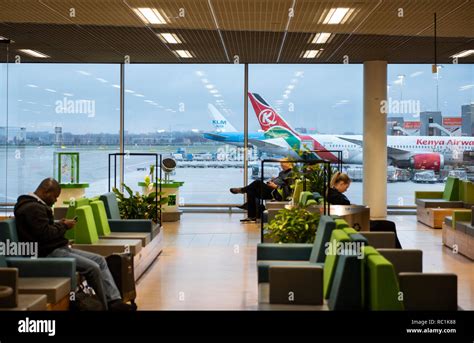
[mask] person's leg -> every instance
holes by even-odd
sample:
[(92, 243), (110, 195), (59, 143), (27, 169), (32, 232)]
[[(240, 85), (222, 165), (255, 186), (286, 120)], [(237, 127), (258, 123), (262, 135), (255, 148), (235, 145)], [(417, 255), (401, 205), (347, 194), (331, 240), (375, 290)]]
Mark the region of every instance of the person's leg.
[(248, 189), (246, 193), (247, 195), (247, 217), (250, 219), (255, 219), (257, 214), (257, 210), (258, 200), (255, 193), (256, 193), (254, 189)]
[(273, 189), (266, 184), (261, 182), (261, 180), (256, 180), (246, 187), (247, 198), (248, 204), (247, 208), (248, 212), (248, 218), (256, 218), (260, 216), (259, 206), (260, 204), (260, 199), (272, 199), (271, 193)]
[(91, 259), (76, 253), (78, 250), (72, 249), (67, 247), (55, 249), (55, 250), (47, 256), (49, 257), (71, 257), (75, 258), (76, 262), (76, 269), (79, 273), (85, 277), (89, 285), (93, 288), (103, 305), (105, 310), (109, 309), (108, 308), (108, 299), (102, 278), (101, 271), (99, 264)]
[(100, 269), (100, 278), (102, 282), (105, 293), (106, 298), (108, 303), (117, 300), (121, 299), (120, 293), (111, 274), (106, 261), (104, 257), (100, 255), (89, 252), (76, 249), (71, 249), (73, 254), (83, 258), (85, 258), (96, 263)]
[(260, 180), (256, 180), (244, 187), (238, 188), (230, 188), (230, 192), (234, 194), (240, 194), (247, 193), (248, 190), (253, 190), (258, 188), (261, 184), (265, 184)]

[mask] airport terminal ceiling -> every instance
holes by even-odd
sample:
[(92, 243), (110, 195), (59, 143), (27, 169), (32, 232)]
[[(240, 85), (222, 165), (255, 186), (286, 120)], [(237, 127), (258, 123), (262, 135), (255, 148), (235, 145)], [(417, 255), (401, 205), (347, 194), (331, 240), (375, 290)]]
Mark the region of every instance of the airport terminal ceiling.
[[(5, 0), (0, 3), (0, 36), (10, 39), (10, 56), (18, 55), (20, 49), (32, 49), (46, 54), (50, 58), (37, 59), (21, 53), (22, 62), (121, 63), (127, 55), (132, 63), (357, 63), (375, 59), (386, 60), (390, 63), (434, 63), (434, 12), (437, 17), (437, 63), (452, 63), (454, 54), (474, 48), (474, 2), (470, 0), (423, 0), (391, 1), (385, 0), (343, 1), (271, 0), (202, 0), (161, 1), (115, 0), (98, 1), (94, 0)], [(155, 25), (133, 10), (139, 8), (156, 9), (159, 18)], [(331, 24), (326, 20), (330, 11), (336, 8), (349, 9), (339, 23)], [(181, 42), (178, 47), (159, 37), (159, 33), (166, 33)], [(458, 63), (473, 63), (474, 54), (459, 59)], [(174, 49), (188, 51), (192, 58), (180, 57)], [(306, 51), (314, 51), (314, 58), (303, 58)], [(315, 37), (317, 33), (324, 33), (324, 36)], [(3, 52), (0, 58), (5, 59)]]

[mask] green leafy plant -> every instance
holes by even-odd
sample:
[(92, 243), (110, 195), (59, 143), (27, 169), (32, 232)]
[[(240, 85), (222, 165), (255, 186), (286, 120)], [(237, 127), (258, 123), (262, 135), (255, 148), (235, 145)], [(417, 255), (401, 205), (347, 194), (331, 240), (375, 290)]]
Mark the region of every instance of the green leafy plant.
[(320, 219), (320, 215), (319, 211), (315, 212), (311, 212), (307, 209), (303, 207), (294, 207), (292, 208), (285, 208), (281, 210), (276, 214), (274, 219), (268, 224), (267, 229), (266, 237), (277, 243), (313, 243), (315, 236), (317, 227)]
[(128, 196), (123, 192), (116, 188), (113, 188), (113, 191), (116, 195), (121, 216), (124, 219), (151, 219), (157, 224), (159, 220), (159, 214), (162, 209), (160, 205), (166, 204), (169, 198), (165, 197), (162, 197), (156, 201), (156, 196), (161, 194), (156, 192), (151, 192), (148, 194), (140, 194), (138, 191), (134, 193), (130, 187), (124, 184), (122, 184)]
[[(291, 188), (293, 189), (297, 179), (306, 183), (305, 191), (316, 192), (323, 196), (324, 192), (325, 184), (330, 176), (328, 175), (324, 165), (320, 163), (298, 163), (294, 165), (290, 177), (292, 180), (292, 184)], [(308, 155), (307, 151), (301, 150), (294, 150), (298, 155), (300, 159), (310, 161), (312, 159), (308, 159)], [(331, 167), (331, 175), (333, 175), (337, 170)], [(287, 157), (291, 160), (293, 158)]]
[(308, 164), (294, 167), (292, 176), (294, 180), (298, 179), (306, 182), (306, 190), (312, 192), (317, 192), (322, 195), (324, 194), (324, 189), (325, 183), (327, 179), (326, 172), (323, 164)]

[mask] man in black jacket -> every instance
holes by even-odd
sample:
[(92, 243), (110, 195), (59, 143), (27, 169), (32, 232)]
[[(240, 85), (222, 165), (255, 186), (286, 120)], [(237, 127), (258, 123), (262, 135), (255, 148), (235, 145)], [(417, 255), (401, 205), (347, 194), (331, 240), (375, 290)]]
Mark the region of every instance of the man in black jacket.
[(291, 187), (292, 180), (291, 176), (293, 165), (287, 158), (281, 160), (280, 165), (282, 170), (280, 172), (277, 177), (273, 178), (265, 183), (260, 180), (256, 180), (245, 187), (239, 188), (231, 188), (230, 192), (234, 194), (247, 194), (247, 202), (238, 208), (247, 209), (247, 218), (241, 219), (241, 223), (254, 223), (259, 215), (258, 207), (259, 203), (259, 199), (274, 199), (280, 201), (285, 200), (291, 192)]
[(131, 306), (123, 303), (118, 289), (108, 268), (105, 258), (99, 255), (88, 252), (70, 248), (68, 239), (64, 237), (65, 232), (76, 225), (76, 220), (61, 219), (58, 223), (54, 221), (52, 207), (59, 196), (61, 191), (59, 183), (51, 177), (42, 181), (34, 193), (19, 196), (14, 211), (19, 241), (28, 242), (38, 242), (39, 257), (75, 257), (77, 271), (83, 275), (101, 300), (105, 309), (122, 311), (131, 310)]

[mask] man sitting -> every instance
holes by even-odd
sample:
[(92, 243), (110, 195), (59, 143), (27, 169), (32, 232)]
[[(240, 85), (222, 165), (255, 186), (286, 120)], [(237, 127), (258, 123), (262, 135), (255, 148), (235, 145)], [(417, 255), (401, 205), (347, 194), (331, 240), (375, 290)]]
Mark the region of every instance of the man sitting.
[(59, 183), (50, 177), (41, 182), (35, 192), (27, 195), (21, 195), (18, 199), (14, 209), (19, 240), (26, 242), (38, 242), (39, 257), (75, 257), (77, 271), (86, 278), (88, 284), (92, 287), (106, 309), (113, 311), (128, 311), (133, 309), (130, 305), (123, 303), (119, 292), (108, 267), (105, 258), (99, 255), (92, 253), (70, 248), (68, 239), (64, 237), (65, 232), (74, 227), (77, 221), (64, 219), (54, 222), (52, 207), (59, 197), (61, 190)]
[(266, 199), (285, 200), (290, 193), (291, 178), (290, 177), (292, 170), (293, 164), (286, 159), (282, 159), (280, 165), (282, 169), (277, 177), (273, 178), (265, 183), (260, 180), (256, 180), (245, 187), (239, 188), (231, 188), (230, 192), (234, 194), (247, 194), (247, 203), (246, 203), (239, 207), (247, 210), (247, 217), (241, 220), (242, 223), (254, 223), (259, 215), (258, 207), (259, 203), (259, 199)]

